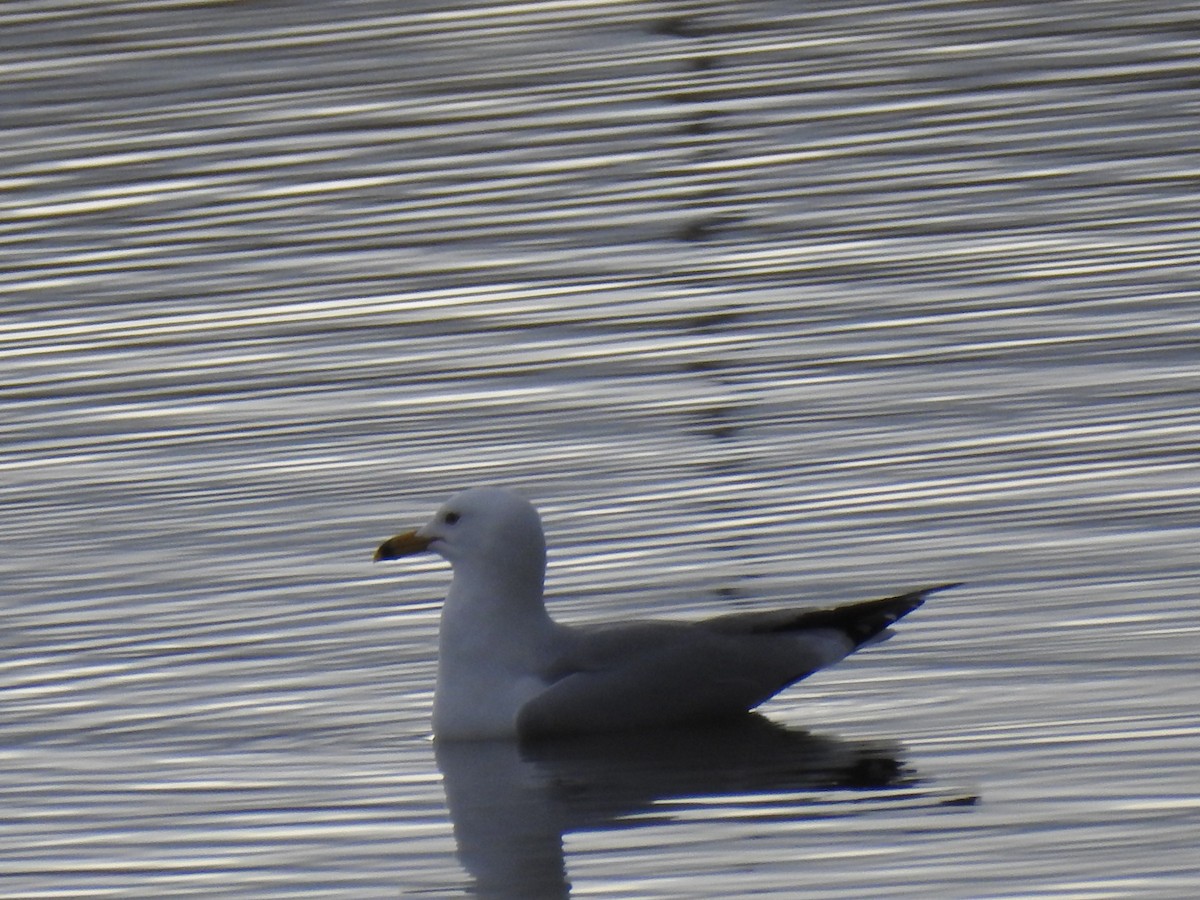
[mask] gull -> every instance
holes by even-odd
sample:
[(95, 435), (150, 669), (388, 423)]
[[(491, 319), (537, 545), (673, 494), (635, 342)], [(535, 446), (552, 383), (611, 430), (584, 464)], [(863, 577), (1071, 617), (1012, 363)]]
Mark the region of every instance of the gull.
[(889, 626), (921, 605), (930, 593), (958, 585), (944, 584), (891, 597), (826, 608), (738, 612), (698, 621), (642, 621), (570, 626), (551, 619), (544, 602), (546, 547), (541, 519), (533, 505), (513, 491), (495, 486), (464, 490), (447, 500), (425, 526), (386, 539), (374, 554), (375, 561), (395, 559), (430, 550), (451, 563), (453, 577), (441, 611), (433, 732), (438, 740), (529, 738), (687, 725), (741, 716), (795, 682), (846, 657), (856, 649), (887, 637)]

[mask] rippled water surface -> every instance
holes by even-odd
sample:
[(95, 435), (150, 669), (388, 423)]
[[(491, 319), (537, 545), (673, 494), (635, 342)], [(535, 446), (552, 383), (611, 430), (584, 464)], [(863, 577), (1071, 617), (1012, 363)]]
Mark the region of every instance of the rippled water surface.
[[(4, 627), (0, 634), (0, 894), (6, 897), (1195, 897), (1200, 891), (1198, 588), (1200, 253), (1195, 229), (1200, 32), (1189, 4), (695, 3), (44, 3), (0, 7), (0, 59), (6, 72), (0, 148), (0, 488)], [(966, 580), (902, 622), (896, 638), (780, 695), (740, 729), (521, 749), (507, 744), (437, 747), (427, 739), (444, 563), (370, 564), (378, 540), (425, 517), (450, 490), (487, 481), (518, 486), (542, 508), (551, 544), (549, 583), (559, 618), (691, 617), (773, 605), (841, 602), (942, 581)]]

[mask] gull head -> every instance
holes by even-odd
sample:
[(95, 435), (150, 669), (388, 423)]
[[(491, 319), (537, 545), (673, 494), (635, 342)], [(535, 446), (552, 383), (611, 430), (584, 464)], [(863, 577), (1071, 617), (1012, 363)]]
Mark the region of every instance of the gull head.
[(374, 556), (375, 561), (395, 559), (426, 551), (440, 555), (454, 566), (456, 575), (474, 573), (493, 581), (527, 580), (536, 579), (539, 585), (544, 574), (546, 555), (543, 531), (539, 515), (531, 503), (510, 490), (496, 487), (477, 487), (460, 492), (445, 502), (426, 525), (391, 537), (380, 545)]

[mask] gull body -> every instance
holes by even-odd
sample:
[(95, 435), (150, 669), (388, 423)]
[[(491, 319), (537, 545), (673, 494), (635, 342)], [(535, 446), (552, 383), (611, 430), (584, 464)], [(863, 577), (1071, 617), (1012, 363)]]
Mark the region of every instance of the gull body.
[(433, 729), (438, 739), (477, 739), (544, 736), (672, 726), (732, 717), (746, 712), (794, 682), (887, 635), (888, 626), (920, 605), (929, 593), (954, 585), (943, 585), (888, 598), (830, 608), (737, 613), (695, 622), (654, 621), (574, 626), (557, 623), (547, 614), (543, 592), (547, 552), (540, 517), (531, 503), (505, 488), (471, 488), (450, 498), (424, 527), (391, 537), (378, 548), (375, 559), (392, 559), (429, 550), (449, 561), (454, 573), (441, 615)]

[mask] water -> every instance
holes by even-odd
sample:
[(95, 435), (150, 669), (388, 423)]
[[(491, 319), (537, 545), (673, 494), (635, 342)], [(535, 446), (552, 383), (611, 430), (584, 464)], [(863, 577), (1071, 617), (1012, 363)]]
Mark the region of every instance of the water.
[[(28, 1), (0, 10), (6, 88), (0, 152), (0, 357), (3, 367), (0, 467), (5, 615), (0, 662), (0, 894), (13, 897), (564, 896), (659, 897), (1193, 897), (1200, 886), (1195, 602), (1198, 480), (1195, 10), (1144, 5), (743, 4), (403, 5), (379, 3), (94, 6)], [(436, 560), (371, 567), (378, 540), (424, 518), (450, 490), (491, 480), (521, 486), (548, 521), (554, 613), (565, 620), (710, 614), (782, 604), (838, 602), (945, 580), (967, 580), (905, 621), (896, 638), (783, 694), (763, 710), (778, 729), (526, 751), (505, 744), (445, 751), (427, 740), (437, 608), (448, 574)]]

